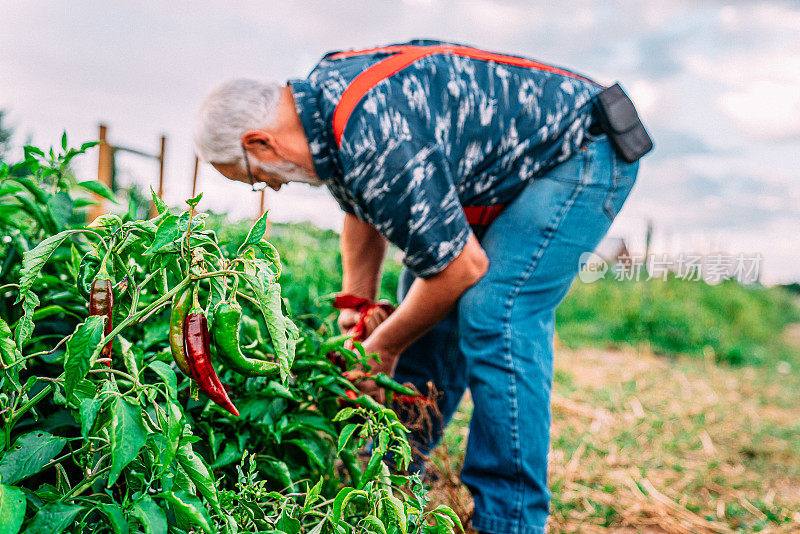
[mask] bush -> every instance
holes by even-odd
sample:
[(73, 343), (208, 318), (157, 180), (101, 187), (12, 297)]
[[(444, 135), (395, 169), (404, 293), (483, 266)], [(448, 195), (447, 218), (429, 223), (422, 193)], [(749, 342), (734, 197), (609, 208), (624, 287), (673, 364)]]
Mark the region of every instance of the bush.
[(701, 355), (710, 349), (720, 361), (736, 364), (745, 363), (754, 364), (782, 355), (788, 350), (781, 340), (784, 328), (790, 323), (800, 320), (800, 312), (787, 291), (779, 287), (744, 286), (731, 279), (716, 285), (670, 277), (666, 281), (659, 279), (638, 282), (604, 279), (588, 284), (576, 280), (571, 290), (556, 312), (559, 337), (568, 345), (577, 346), (588, 344), (647, 344), (655, 353)]
[[(84, 228), (81, 208), (88, 203), (71, 196), (78, 187), (112, 196), (96, 183), (76, 183), (68, 169), (69, 160), (91, 146), (69, 150), (65, 135), (60, 153), (27, 147), (25, 161), (12, 166), (0, 162), (0, 227), (4, 236), (2, 286), (6, 307), (0, 311), (0, 512), (2, 532), (118, 532), (220, 532), (451, 532), (461, 524), (449, 508), (426, 509), (428, 498), (417, 476), (401, 474), (411, 458), (407, 432), (393, 411), (368, 397), (347, 394), (353, 386), (341, 372), (368, 363), (362, 348), (348, 349), (342, 336), (330, 337), (331, 325), (316, 329), (295, 324), (281, 295), (280, 277), (286, 270), (273, 246), (263, 238), (267, 225), (263, 217), (222, 248), (216, 234), (205, 226), (206, 214), (173, 213), (153, 194), (159, 215), (149, 221), (106, 214)], [(197, 381), (178, 370), (181, 359), (173, 356), (186, 345), (170, 339), (170, 304), (188, 288), (210, 324), (214, 343), (207, 349), (201, 345), (188, 371)], [(212, 368), (202, 361), (222, 359), (222, 341), (230, 341), (250, 359), (261, 361), (260, 373), (233, 372), (232, 366)], [(226, 330), (213, 318), (220, 305), (238, 300), (248, 318)], [(86, 294), (100, 308), (109, 303), (98, 291), (110, 285), (114, 306), (90, 316)], [(366, 463), (357, 454), (370, 441), (373, 446)], [(385, 460), (391, 454), (399, 472), (391, 472)], [(193, 209), (200, 197), (186, 201)]]

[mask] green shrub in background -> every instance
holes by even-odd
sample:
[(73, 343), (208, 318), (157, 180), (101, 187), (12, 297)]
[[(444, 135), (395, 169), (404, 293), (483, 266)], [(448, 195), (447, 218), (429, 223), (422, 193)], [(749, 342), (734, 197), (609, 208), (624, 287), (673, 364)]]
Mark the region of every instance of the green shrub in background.
[(716, 285), (671, 277), (666, 280), (657, 279), (635, 282), (604, 279), (588, 284), (577, 280), (556, 313), (559, 337), (570, 347), (597, 344), (647, 344), (656, 353), (702, 355), (710, 349), (718, 360), (734, 364), (755, 364), (787, 356), (789, 349), (782, 340), (782, 333), (787, 324), (800, 320), (800, 313), (789, 292), (780, 287), (744, 286), (730, 279)]

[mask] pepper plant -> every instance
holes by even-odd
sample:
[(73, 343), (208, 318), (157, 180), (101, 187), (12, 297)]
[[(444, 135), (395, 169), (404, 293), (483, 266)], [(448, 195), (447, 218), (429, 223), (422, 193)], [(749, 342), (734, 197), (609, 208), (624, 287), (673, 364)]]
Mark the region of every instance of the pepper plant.
[[(158, 216), (145, 221), (129, 216), (105, 215), (85, 226), (79, 223), (83, 201), (71, 199), (79, 188), (108, 193), (71, 177), (69, 160), (93, 145), (68, 150), (65, 135), (60, 153), (27, 147), (25, 161), (14, 166), (0, 163), (0, 193), (28, 200), (0, 208), (2, 296), (9, 305), (0, 313), (0, 533), (116, 532), (314, 532), (451, 532), (462, 527), (449, 507), (430, 508), (418, 476), (403, 474), (411, 456), (406, 430), (392, 410), (368, 397), (347, 398), (351, 385), (336, 362), (349, 371), (369, 360), (359, 343), (345, 345), (349, 336), (331, 336), (332, 326), (322, 321), (317, 328), (295, 323), (280, 291), (281, 262), (276, 250), (265, 240), (266, 217), (259, 218), (233, 256), (223, 253), (214, 232), (204, 227), (205, 214), (195, 212), (201, 196), (188, 200), (188, 210), (173, 214), (154, 193)], [(69, 213), (54, 209), (71, 198)], [(386, 386), (403, 392), (400, 384), (384, 380)]]

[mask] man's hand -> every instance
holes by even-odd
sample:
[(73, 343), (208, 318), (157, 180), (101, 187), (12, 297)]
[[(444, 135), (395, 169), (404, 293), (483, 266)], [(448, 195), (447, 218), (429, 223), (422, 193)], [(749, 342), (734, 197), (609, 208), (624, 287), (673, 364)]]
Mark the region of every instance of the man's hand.
[[(374, 308), (368, 312), (365, 318), (365, 330), (364, 334), (365, 338), (369, 337), (376, 328), (388, 317), (388, 313), (383, 308)], [(361, 319), (361, 314), (353, 309), (343, 309), (340, 313), (338, 320), (338, 325), (342, 333), (346, 333)]]
[[(395, 352), (387, 348), (378, 347), (375, 342), (368, 339), (362, 343), (367, 354), (371, 354), (376, 353), (380, 355), (380, 364), (374, 358), (369, 360), (369, 363), (372, 367), (370, 374), (375, 375), (379, 373), (383, 373), (389, 376), (393, 376), (400, 356), (400, 352)], [(383, 404), (386, 398), (384, 390), (376, 384), (374, 380), (362, 380), (357, 386), (361, 393), (372, 396), (377, 401)]]

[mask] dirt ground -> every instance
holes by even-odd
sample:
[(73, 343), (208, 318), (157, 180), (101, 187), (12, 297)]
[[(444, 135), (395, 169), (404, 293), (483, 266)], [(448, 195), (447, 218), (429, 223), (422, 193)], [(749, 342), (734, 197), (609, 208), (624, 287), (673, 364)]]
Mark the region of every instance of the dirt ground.
[[(643, 532), (666, 533), (800, 532), (800, 372), (797, 362), (778, 361), (761, 367), (734, 368), (715, 365), (711, 359), (671, 359), (630, 351), (558, 349), (557, 354), (553, 398), (553, 422), (550, 464), (550, 487), (553, 493), (550, 532)], [(458, 476), (466, 443), (471, 402), (465, 398), (433, 460), (441, 473), (433, 488), (433, 502), (450, 504), (468, 524), (472, 506), (468, 491), (460, 484)], [(800, 339), (800, 324), (786, 333)]]

